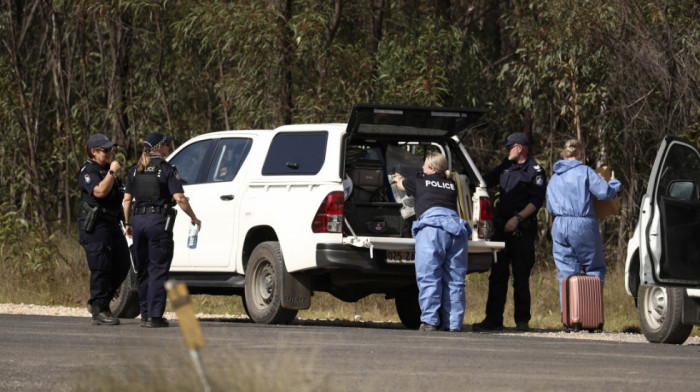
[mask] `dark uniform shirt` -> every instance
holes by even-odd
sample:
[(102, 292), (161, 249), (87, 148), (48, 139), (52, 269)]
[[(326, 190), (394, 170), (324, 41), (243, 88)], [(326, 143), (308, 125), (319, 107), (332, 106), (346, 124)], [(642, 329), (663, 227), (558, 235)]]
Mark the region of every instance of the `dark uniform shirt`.
[[(184, 190), (176, 168), (172, 165), (164, 160), (162, 160), (158, 168), (157, 179), (160, 190), (161, 198), (154, 201), (143, 201), (135, 200), (135, 207), (157, 206), (162, 207), (171, 201), (171, 196), (176, 193), (184, 193)], [(129, 172), (126, 183), (126, 193), (134, 195), (134, 180), (138, 165), (134, 165)], [(163, 159), (157, 156), (152, 156), (152, 159)]]
[(121, 183), (118, 179), (106, 197), (102, 198), (98, 198), (93, 195), (94, 188), (108, 175), (109, 170), (109, 166), (102, 166), (91, 160), (87, 160), (80, 171), (79, 178), (79, 186), (82, 193), (82, 200), (93, 207), (100, 207), (112, 211), (121, 211), (122, 207), (123, 194), (122, 192)]
[(444, 178), (435, 174), (427, 175), (420, 174), (404, 178), (403, 185), (408, 196), (415, 196), (415, 204), (414, 206), (416, 217), (420, 218), (422, 214), (432, 207), (442, 207), (457, 211), (457, 194), (455, 182), (450, 179)]
[(545, 198), (546, 188), (546, 174), (542, 168), (529, 156), (524, 163), (520, 164), (512, 162), (507, 159), (484, 177), (488, 187), (494, 186), (498, 183), (500, 190), (500, 196), (498, 204), (496, 207), (496, 216), (504, 218), (509, 218), (519, 212), (530, 202), (538, 209), (542, 206)]

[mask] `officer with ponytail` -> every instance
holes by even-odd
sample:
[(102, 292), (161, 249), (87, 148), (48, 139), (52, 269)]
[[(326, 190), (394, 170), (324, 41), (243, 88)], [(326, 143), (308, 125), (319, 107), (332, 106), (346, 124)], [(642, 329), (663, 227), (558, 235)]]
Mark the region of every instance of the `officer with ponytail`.
[(466, 304), (465, 278), (468, 265), (468, 239), (472, 232), (467, 222), (462, 219), (457, 211), (457, 189), (454, 181), (450, 179), (446, 158), (442, 153), (434, 152), (426, 157), (421, 174), (404, 177), (398, 173), (393, 175), (393, 181), (410, 196), (415, 196), (415, 212), (418, 219), (413, 223), (412, 232), (415, 239), (415, 266), (421, 313), (420, 331), (435, 331), (441, 329), (458, 333), (462, 327)]
[(172, 137), (153, 131), (144, 140), (143, 152), (138, 162), (130, 171), (127, 177), (123, 208), (126, 219), (127, 236), (132, 237), (138, 275), (138, 289), (142, 327), (153, 328), (168, 327), (168, 322), (163, 316), (165, 310), (167, 294), (164, 285), (168, 278), (174, 250), (172, 231), (176, 212), (173, 208), (175, 204), (201, 229), (201, 221), (197, 218), (184, 194), (183, 187), (176, 168), (163, 159), (170, 153)]

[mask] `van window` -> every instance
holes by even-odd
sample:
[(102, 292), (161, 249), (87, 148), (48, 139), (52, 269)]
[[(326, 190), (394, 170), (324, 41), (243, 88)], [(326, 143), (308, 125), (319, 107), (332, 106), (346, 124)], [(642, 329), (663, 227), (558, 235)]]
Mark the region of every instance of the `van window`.
[(272, 141), (262, 169), (262, 175), (312, 175), (318, 173), (324, 164), (326, 153), (326, 146), (328, 137), (328, 133), (324, 131), (322, 132), (306, 132), (280, 133), (275, 136)]

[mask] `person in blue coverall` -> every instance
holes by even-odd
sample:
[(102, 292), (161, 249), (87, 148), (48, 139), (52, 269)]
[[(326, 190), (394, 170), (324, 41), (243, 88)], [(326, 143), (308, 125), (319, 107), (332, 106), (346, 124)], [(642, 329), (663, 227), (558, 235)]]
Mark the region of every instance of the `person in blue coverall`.
[(190, 218), (192, 223), (197, 225), (201, 230), (201, 221), (197, 218), (184, 194), (183, 187), (176, 168), (163, 159), (169, 152), (172, 138), (157, 132), (152, 132), (145, 138), (143, 152), (137, 164), (132, 167), (127, 178), (123, 207), (126, 218), (126, 235), (132, 237), (137, 271), (141, 319), (141, 326), (149, 328), (168, 327), (169, 323), (163, 316), (165, 310), (167, 294), (164, 285), (168, 278), (174, 250), (174, 243), (172, 237), (172, 227), (175, 217), (173, 207), (176, 202)]
[(412, 233), (415, 239), (415, 265), (421, 313), (420, 331), (436, 331), (441, 327), (446, 330), (456, 332), (461, 331), (466, 307), (465, 278), (468, 264), (468, 241), (471, 231), (467, 222), (461, 218), (457, 210), (457, 194), (455, 182), (450, 179), (445, 156), (434, 151), (426, 157), (421, 174), (404, 177), (399, 174), (394, 174), (393, 178), (398, 188), (415, 197), (415, 213), (418, 218), (413, 224)]
[(551, 232), (553, 241), (553, 254), (558, 273), (561, 307), (561, 282), (568, 276), (580, 273), (582, 267), (587, 275), (598, 276), (603, 283), (606, 270), (598, 221), (595, 216), (593, 197), (599, 200), (612, 200), (622, 185), (612, 172), (611, 181), (607, 182), (588, 166), (582, 163), (584, 151), (580, 142), (574, 138), (566, 142), (562, 155), (563, 159), (556, 162), (554, 166), (554, 173), (547, 188), (546, 205), (547, 209), (554, 218)]

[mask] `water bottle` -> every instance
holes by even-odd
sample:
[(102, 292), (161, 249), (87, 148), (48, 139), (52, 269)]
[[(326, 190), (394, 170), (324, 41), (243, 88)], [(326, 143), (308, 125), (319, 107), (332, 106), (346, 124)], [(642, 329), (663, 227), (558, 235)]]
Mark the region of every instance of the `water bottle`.
[(198, 229), (196, 224), (191, 224), (189, 231), (187, 243), (187, 247), (191, 249), (195, 249), (197, 245), (198, 233)]

